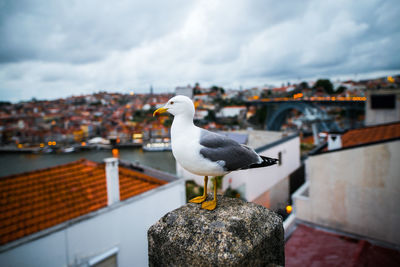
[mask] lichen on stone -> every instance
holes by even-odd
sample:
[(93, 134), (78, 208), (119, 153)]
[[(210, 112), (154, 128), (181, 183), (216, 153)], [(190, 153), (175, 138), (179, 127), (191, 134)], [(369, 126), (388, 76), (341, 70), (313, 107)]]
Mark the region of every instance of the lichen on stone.
[[(281, 217), (264, 207), (237, 199), (218, 196), (218, 207), (212, 211), (201, 209), (199, 204), (189, 203), (175, 210), (168, 213), (149, 229), (148, 233), (149, 245), (149, 266), (241, 266), (245, 265), (252, 266), (265, 266), (271, 264), (284, 265), (284, 232)], [(212, 199), (211, 194), (207, 198)]]

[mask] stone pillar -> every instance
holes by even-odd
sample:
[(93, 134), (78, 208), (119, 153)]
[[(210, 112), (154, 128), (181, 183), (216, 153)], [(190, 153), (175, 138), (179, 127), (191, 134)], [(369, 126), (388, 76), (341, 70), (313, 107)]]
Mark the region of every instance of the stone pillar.
[(252, 266), (269, 266), (284, 265), (284, 232), (282, 220), (278, 215), (259, 205), (232, 198), (218, 196), (218, 205), (214, 211), (200, 209), (200, 204), (189, 203), (175, 210), (168, 213), (148, 229), (149, 266)]

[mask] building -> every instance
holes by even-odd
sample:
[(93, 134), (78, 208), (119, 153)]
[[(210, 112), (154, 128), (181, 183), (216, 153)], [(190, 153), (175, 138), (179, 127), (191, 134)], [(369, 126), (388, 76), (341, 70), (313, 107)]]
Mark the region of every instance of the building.
[(200, 120), (205, 119), (206, 116), (208, 115), (209, 111), (205, 109), (197, 109), (194, 116), (194, 119)]
[[(300, 140), (298, 135), (283, 136), (279, 133), (275, 132), (277, 139), (274, 141), (264, 143), (264, 145), (256, 145), (261, 140), (255, 141), (254, 133), (249, 135), (249, 139), (248, 146), (255, 147), (255, 151), (261, 155), (279, 159), (279, 163), (271, 167), (250, 169), (233, 172), (225, 175), (223, 182), (223, 191), (229, 187), (237, 189), (244, 198), (248, 201), (253, 202), (273, 210), (284, 209), (289, 202), (290, 198), (290, 175), (300, 168), (301, 164), (300, 159)], [(260, 138), (264, 131), (257, 131)], [(255, 145), (252, 145), (253, 141)]]
[(178, 95), (183, 95), (188, 97), (192, 99), (193, 97), (193, 88), (189, 85), (185, 86), (177, 87), (175, 89), (175, 94)]
[(306, 161), (306, 183), (293, 195), (295, 219), (303, 221), (370, 239), (396, 246), (400, 246), (400, 235), (398, 229), (400, 222), (400, 210), (398, 206), (400, 199), (400, 122), (377, 125), (348, 131), (342, 134), (338, 134), (328, 139), (328, 143), (333, 143), (318, 149), (311, 154)]
[(365, 124), (368, 126), (378, 124), (394, 122), (400, 121), (400, 89), (381, 89), (377, 90), (371, 90), (367, 91), (366, 112)]
[(147, 247), (147, 229), (166, 213), (184, 204), (185, 200), (184, 182), (175, 177), (156, 170), (111, 158), (102, 163), (91, 162), (85, 159), (54, 167), (1, 178), (0, 183), (0, 196), (1, 200), (0, 211), (0, 261), (2, 266), (105, 266), (133, 266), (148, 266)]
[(242, 114), (246, 113), (246, 106), (227, 106), (229, 107), (224, 107), (215, 115), (220, 118), (231, 117), (237, 117), (241, 115)]
[[(280, 159), (280, 163), (276, 165), (264, 168), (260, 168), (236, 171), (230, 173), (224, 176), (222, 187), (223, 192), (229, 187), (239, 191), (242, 197), (249, 201), (259, 204), (274, 210), (281, 208), (285, 208), (290, 198), (289, 189), (290, 175), (300, 167), (300, 141), (298, 135), (282, 136), (282, 132), (260, 131), (250, 130), (252, 131), (241, 131), (229, 132), (223, 133), (242, 144), (245, 144), (255, 149), (256, 152), (264, 156)], [(197, 184), (202, 185), (204, 177), (191, 174), (184, 169), (177, 162), (177, 175), (187, 180), (194, 180)]]

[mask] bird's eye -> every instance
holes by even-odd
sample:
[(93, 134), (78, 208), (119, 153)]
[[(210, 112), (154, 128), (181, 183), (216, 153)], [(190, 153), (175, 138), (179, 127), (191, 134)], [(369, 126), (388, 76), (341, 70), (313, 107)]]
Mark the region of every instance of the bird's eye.
[(170, 104), (173, 105), (174, 103), (175, 102), (171, 101)]

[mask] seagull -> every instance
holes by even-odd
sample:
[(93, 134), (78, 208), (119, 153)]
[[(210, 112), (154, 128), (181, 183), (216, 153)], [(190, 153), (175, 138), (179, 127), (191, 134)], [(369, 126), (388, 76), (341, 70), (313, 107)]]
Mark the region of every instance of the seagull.
[(253, 168), (266, 167), (276, 164), (279, 160), (259, 155), (250, 147), (242, 145), (227, 137), (198, 127), (194, 125), (193, 120), (195, 112), (195, 108), (191, 99), (182, 95), (177, 95), (169, 100), (164, 106), (154, 111), (153, 116), (167, 112), (174, 116), (173, 122), (171, 128), (171, 142), (172, 152), (175, 158), (180, 165), (189, 172), (197, 175), (204, 176), (204, 195), (193, 198), (188, 202), (197, 203), (202, 203), (202, 209), (214, 210), (217, 205), (216, 179), (214, 179), (214, 199), (210, 201), (205, 201), (207, 197), (207, 188), (208, 176), (221, 176), (234, 171)]

